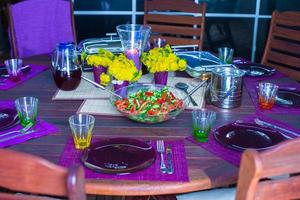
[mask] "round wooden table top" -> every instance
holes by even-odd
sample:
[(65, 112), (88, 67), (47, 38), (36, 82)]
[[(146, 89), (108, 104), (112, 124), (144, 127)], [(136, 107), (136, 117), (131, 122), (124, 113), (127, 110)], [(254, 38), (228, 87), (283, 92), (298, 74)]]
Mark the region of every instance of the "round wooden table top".
[[(108, 116), (95, 116), (96, 120), (93, 134), (104, 138), (117, 137), (131, 137), (143, 140), (156, 139), (162, 139), (166, 140), (175, 139), (182, 139), (185, 143), (186, 156), (188, 164), (189, 182), (170, 182), (140, 181), (92, 180), (87, 180), (86, 187), (86, 192), (90, 194), (129, 196), (171, 194), (182, 193), (201, 190), (234, 184), (237, 182), (238, 168), (225, 161), (221, 158), (184, 139), (192, 134), (191, 110), (186, 110), (176, 118), (159, 124), (142, 124), (131, 121), (124, 117)], [(51, 70), (48, 70), (14, 88), (6, 91), (0, 91), (1, 99), (14, 99), (23, 96), (34, 96), (39, 98), (39, 117), (47, 121), (56, 125), (60, 130), (57, 134), (53, 134), (31, 140), (9, 147), (15, 150), (29, 153), (43, 157), (57, 164), (68, 138), (71, 134), (67, 119), (76, 112), (83, 101), (81, 100), (51, 100), (57, 89), (52, 77)], [(238, 108), (232, 109), (222, 109), (212, 106), (206, 106), (207, 108), (217, 111), (216, 127), (241, 118), (247, 115), (252, 114), (256, 111), (246, 90), (243, 91), (242, 105)], [(40, 56), (24, 59), (25, 64), (37, 64), (51, 66), (50, 62), (51, 58), (48, 56)], [(284, 120), (296, 124), (299, 117), (286, 116)], [(280, 115), (274, 117), (280, 118)]]

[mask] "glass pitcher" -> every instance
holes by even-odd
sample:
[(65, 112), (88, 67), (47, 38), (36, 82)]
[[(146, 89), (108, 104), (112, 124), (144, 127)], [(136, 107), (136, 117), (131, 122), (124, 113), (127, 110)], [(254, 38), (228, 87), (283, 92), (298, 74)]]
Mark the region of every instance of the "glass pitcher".
[(74, 43), (70, 42), (63, 42), (58, 44), (52, 56), (53, 76), (55, 83), (59, 89), (66, 90), (72, 90), (77, 88), (80, 82), (82, 72), (80, 67), (77, 53), (76, 48)]

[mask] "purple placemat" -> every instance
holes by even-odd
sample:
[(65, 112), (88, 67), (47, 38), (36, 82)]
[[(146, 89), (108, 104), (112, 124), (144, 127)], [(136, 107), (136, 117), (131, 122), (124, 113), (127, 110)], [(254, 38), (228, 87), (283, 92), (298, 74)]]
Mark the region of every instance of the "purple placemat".
[[(286, 107), (275, 104), (274, 105), (272, 109), (268, 110), (261, 109), (259, 106), (258, 99), (258, 86), (259, 82), (257, 81), (248, 81), (250, 82), (245, 82), (245, 86), (249, 94), (257, 112), (268, 113), (277, 113), (288, 114), (292, 113), (295, 114), (299, 114), (300, 112), (300, 107)], [(279, 87), (279, 89), (286, 89), (293, 88), (297, 90), (298, 91), (300, 91), (300, 84), (294, 83), (296, 84), (277, 84)]]
[[(268, 76), (250, 77), (252, 76), (244, 76), (244, 82), (261, 81), (272, 79), (274, 79), (286, 77), (286, 75), (276, 70), (277, 71), (273, 74)], [(237, 66), (237, 67), (242, 66), (246, 66), (255, 65), (265, 67), (263, 66), (267, 67), (267, 66), (257, 63), (249, 61), (249, 60), (242, 58), (238, 57), (233, 60), (233, 64)]]
[[(185, 153), (184, 145), (184, 141), (180, 140), (174, 141), (165, 141), (165, 146), (169, 145), (171, 147), (172, 151), (174, 170), (174, 174), (170, 175), (161, 173), (160, 168), (160, 157), (158, 153), (155, 162), (149, 167), (140, 171), (135, 172), (131, 174), (117, 175), (106, 174), (100, 173), (95, 172), (85, 167), (85, 175), (87, 179), (99, 179), (122, 180), (127, 180), (150, 181), (166, 181), (187, 182), (189, 181), (187, 163)], [(73, 164), (80, 163), (80, 151), (75, 149), (74, 146), (73, 139), (70, 137), (68, 140), (64, 150), (61, 156), (60, 162), (59, 162), (61, 166), (69, 167)], [(155, 141), (151, 141), (151, 145), (156, 149), (156, 145)], [(98, 138), (93, 138), (92, 144), (100, 139)], [(166, 155), (164, 157), (166, 160)]]
[(27, 80), (28, 80), (32, 78), (42, 72), (48, 69), (48, 67), (46, 66), (30, 65), (31, 69), (30, 71), (21, 75), (21, 80), (17, 82), (14, 82), (8, 79), (8, 78), (3, 81), (2, 80), (4, 79), (0, 78), (0, 90), (7, 90), (16, 87), (16, 86), (21, 84)]
[[(232, 164), (236, 166), (239, 166), (242, 153), (241, 151), (235, 150), (224, 146), (217, 141), (214, 136), (214, 132), (220, 127), (217, 127), (211, 131), (208, 142), (202, 143), (198, 142), (191, 136), (187, 137), (186, 139), (192, 142), (208, 151)], [(285, 123), (270, 118), (262, 114), (254, 114), (256, 115), (251, 115), (246, 117), (242, 119), (243, 122), (247, 122), (254, 123), (254, 118), (258, 118), (266, 122), (268, 122), (291, 131), (298, 132), (300, 133), (300, 130), (297, 129), (290, 126)], [(296, 137), (286, 132), (284, 134), (293, 138)]]
[[(1, 137), (1, 135), (6, 133), (10, 131), (19, 130), (23, 127), (21, 125), (17, 125), (7, 130), (1, 131), (0, 132), (0, 147), (5, 147), (17, 144), (26, 141), (30, 139), (37, 138), (46, 135), (58, 132), (58, 128), (52, 124), (46, 122), (42, 120), (38, 119), (38, 120), (35, 126), (33, 127), (35, 131), (25, 135), (23, 135), (19, 137), (10, 139), (6, 141), (1, 141), (2, 139), (11, 137), (15, 135), (19, 135), (21, 133), (14, 133), (7, 136), (5, 136)], [(5, 101), (0, 101), (0, 109), (7, 108), (14, 108), (14, 102), (11, 100), (3, 100)]]

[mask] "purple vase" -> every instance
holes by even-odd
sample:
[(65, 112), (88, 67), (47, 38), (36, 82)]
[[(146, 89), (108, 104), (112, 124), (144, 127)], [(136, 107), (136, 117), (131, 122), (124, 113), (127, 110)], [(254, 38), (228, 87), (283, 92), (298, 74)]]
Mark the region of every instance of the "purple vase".
[(154, 78), (155, 84), (167, 85), (165, 84), (167, 84), (168, 76), (168, 72), (166, 71), (162, 71), (164, 72), (158, 72), (154, 73)]
[(127, 87), (129, 85), (129, 81), (124, 81), (121, 83), (116, 82), (118, 81), (113, 81), (114, 91), (119, 95), (123, 97), (127, 97), (127, 88), (124, 87)]
[(93, 71), (94, 81), (99, 84), (100, 84), (100, 75), (104, 72), (106, 73), (107, 72), (107, 68), (102, 66), (93, 66)]
[(127, 51), (126, 49), (124, 53), (126, 57), (134, 62), (135, 66), (139, 72), (141, 68), (141, 66), (139, 54), (139, 50), (137, 49), (128, 49)]

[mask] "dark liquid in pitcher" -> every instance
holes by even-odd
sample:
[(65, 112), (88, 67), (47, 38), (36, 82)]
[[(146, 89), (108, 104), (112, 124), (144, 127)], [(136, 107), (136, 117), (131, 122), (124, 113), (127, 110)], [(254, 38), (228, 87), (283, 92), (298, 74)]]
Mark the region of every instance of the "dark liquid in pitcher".
[(57, 70), (53, 70), (53, 74), (54, 80), (58, 88), (59, 88), (63, 90), (72, 90), (76, 88), (79, 84), (81, 79), (81, 75), (82, 73), (80, 68), (78, 68), (78, 69), (70, 71), (63, 71), (56, 69)]

